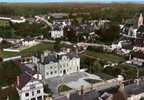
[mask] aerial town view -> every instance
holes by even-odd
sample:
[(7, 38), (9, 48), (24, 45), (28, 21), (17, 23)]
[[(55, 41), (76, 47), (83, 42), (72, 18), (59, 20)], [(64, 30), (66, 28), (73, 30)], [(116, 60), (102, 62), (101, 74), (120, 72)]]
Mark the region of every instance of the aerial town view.
[(144, 100), (144, 0), (0, 0), (0, 100)]

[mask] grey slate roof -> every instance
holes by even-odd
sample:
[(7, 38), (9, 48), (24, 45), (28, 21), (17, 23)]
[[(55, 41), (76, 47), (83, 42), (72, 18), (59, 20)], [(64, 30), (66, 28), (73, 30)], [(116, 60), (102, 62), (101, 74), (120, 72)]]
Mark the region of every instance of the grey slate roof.
[(140, 94), (140, 93), (144, 92), (144, 83), (140, 85), (134, 84), (132, 84), (124, 87), (126, 88), (124, 89), (127, 96)]
[(19, 77), (19, 85), (17, 85), (17, 88), (22, 89), (27, 83), (33, 79), (32, 76), (37, 73), (35, 71), (31, 71), (33, 70), (23, 64), (19, 64), (21, 71), (21, 73)]
[[(51, 62), (57, 62), (61, 59), (62, 59), (63, 56), (65, 56), (69, 58), (70, 59), (75, 58), (79, 58), (79, 56), (76, 52), (70, 51), (71, 52), (59, 55), (58, 54), (54, 52), (52, 54), (52, 52), (47, 55), (49, 56), (45, 56), (44, 59), (45, 60), (41, 60), (44, 58), (40, 58), (40, 63), (47, 64), (49, 64)], [(41, 57), (40, 54), (39, 57)]]

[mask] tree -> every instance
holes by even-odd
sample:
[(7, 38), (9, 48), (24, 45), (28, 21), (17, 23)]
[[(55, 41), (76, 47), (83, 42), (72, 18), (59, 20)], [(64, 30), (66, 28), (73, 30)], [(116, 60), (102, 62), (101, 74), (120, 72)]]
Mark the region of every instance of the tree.
[(100, 28), (99, 32), (99, 36), (100, 36), (102, 41), (105, 42), (111, 42), (119, 38), (120, 31), (119, 26), (116, 25), (112, 23), (106, 25), (102, 28)]
[(16, 79), (16, 77), (20, 74), (20, 70), (18, 66), (12, 61), (8, 61), (6, 62), (1, 62), (0, 65), (0, 87), (3, 85), (9, 85), (14, 83)]

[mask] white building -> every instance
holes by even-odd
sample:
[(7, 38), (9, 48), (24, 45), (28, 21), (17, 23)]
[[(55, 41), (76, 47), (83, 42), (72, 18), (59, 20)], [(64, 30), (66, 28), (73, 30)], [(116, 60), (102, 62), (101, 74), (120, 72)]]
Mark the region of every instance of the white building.
[(75, 72), (79, 72), (80, 70), (80, 59), (77, 53), (68, 49), (66, 50), (64, 50), (60, 52), (44, 52), (44, 53), (39, 55), (33, 56), (33, 62), (36, 64), (39, 71), (42, 75), (44, 79), (46, 79), (58, 76), (62, 76), (66, 74), (70, 74)]
[(4, 38), (0, 37), (0, 43), (4, 40), (2, 39)]
[(34, 39), (30, 37), (26, 37), (25, 39), (22, 39), (22, 46), (26, 46), (24, 47), (28, 46), (32, 46), (37, 44), (37, 43)]
[(64, 35), (63, 30), (52, 30), (51, 33), (51, 38), (53, 38), (54, 39), (63, 37), (63, 33)]
[(63, 27), (61, 25), (57, 24), (56, 24), (54, 25), (53, 26), (51, 32), (51, 38), (56, 39), (56, 38), (60, 38), (64, 36)]
[(42, 81), (41, 83), (41, 79), (42, 79), (40, 74), (35, 74), (35, 72), (34, 72), (30, 69), (25, 67), (25, 66), (22, 66), (26, 68), (22, 68), (23, 70), (22, 69), (22, 74), (19, 76), (17, 76), (17, 80), (16, 84), (18, 93), (20, 98), (20, 100), (44, 100), (44, 89)]

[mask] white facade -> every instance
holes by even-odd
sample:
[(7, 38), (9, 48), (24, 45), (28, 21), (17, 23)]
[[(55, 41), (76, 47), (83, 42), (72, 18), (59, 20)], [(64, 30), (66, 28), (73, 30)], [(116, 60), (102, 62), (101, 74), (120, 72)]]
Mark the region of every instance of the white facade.
[(63, 76), (63, 75), (72, 73), (80, 71), (80, 58), (74, 58), (70, 59), (65, 56), (63, 56), (63, 58), (57, 62), (56, 63), (52, 62), (48, 64), (44, 65), (43, 64), (39, 64), (40, 71), (45, 79), (46, 79), (58, 76)]
[(2, 39), (4, 38), (0, 37), (0, 43), (4, 40)]
[[(57, 61), (51, 61), (48, 63), (44, 63), (39, 61), (41, 60), (38, 58), (34, 56), (32, 57), (33, 61), (34, 64), (37, 65), (37, 68), (42, 75), (43, 78), (46, 79), (58, 76), (62, 76), (66, 74), (70, 74), (75, 72), (79, 72), (80, 70), (80, 59), (79, 57), (74, 55), (73, 57), (70, 57), (66, 54), (68, 53), (62, 53), (60, 54), (61, 58), (57, 57), (56, 57)], [(59, 55), (59, 54), (55, 54), (55, 56), (60, 56)], [(44, 60), (44, 55), (41, 59), (42, 60)], [(48, 54), (47, 56), (49, 56)]]
[(43, 85), (40, 81), (36, 80), (32, 80), (28, 82), (22, 89), (18, 89), (19, 97), (20, 95), (20, 100), (44, 100), (44, 90)]
[(38, 43), (34, 40), (30, 41), (22, 41), (22, 45), (25, 46), (32, 46), (37, 44)]
[(52, 30), (51, 33), (51, 38), (53, 38), (54, 39), (63, 37), (64, 33), (63, 30), (58, 30), (60, 31), (54, 30)]

